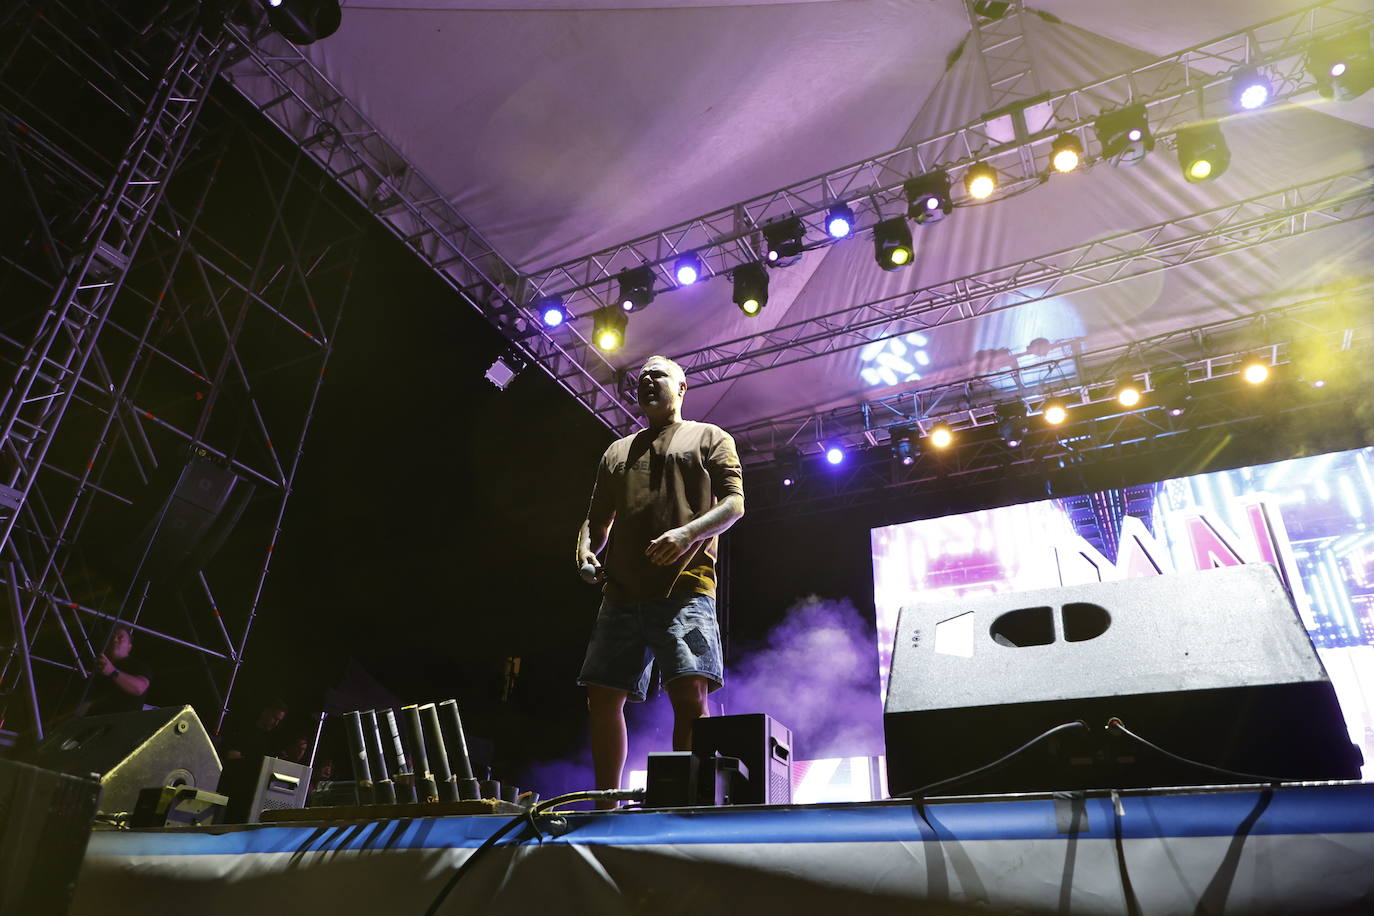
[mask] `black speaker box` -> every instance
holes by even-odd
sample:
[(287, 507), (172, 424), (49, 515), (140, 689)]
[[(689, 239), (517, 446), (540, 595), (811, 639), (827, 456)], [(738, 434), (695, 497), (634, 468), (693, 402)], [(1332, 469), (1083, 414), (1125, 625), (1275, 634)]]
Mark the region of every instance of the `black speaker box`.
[(60, 726), (36, 747), (32, 758), (36, 765), (68, 773), (96, 776), (102, 788), (100, 813), (133, 812), (141, 789), (180, 785), (213, 790), (219, 780), (222, 766), (212, 743), (194, 710), (190, 705), (73, 719)]
[(196, 457), (191, 459), (184, 468), (169, 498), (146, 527), (138, 543), (140, 551), (147, 544), (147, 556), (143, 567), (145, 575), (158, 578), (203, 568), (217, 551), (238, 521), (254, 492), (254, 487), (231, 471), (208, 460)]
[(1104, 727), (1110, 717), (1119, 717), (1131, 731), (1175, 755), (1240, 773), (1296, 779), (1359, 778), (1362, 754), (1350, 740), (1335, 694), (1286, 588), (1273, 566), (1259, 564), (974, 598), (952, 603), (915, 604), (900, 610), (884, 716), (889, 790), (894, 796), (974, 770), (997, 759), (1054, 726), (1082, 718), (1091, 728), (1062, 732), (986, 775), (940, 787), (937, 795), (1212, 784), (1253, 781), (1180, 763)]
[(100, 792), (99, 782), (93, 778), (61, 773), (16, 761), (0, 760), (0, 916), (34, 916), (38, 914), (63, 914), (68, 912), (89, 838)]
[(716, 755), (738, 758), (747, 768), (748, 778), (746, 786), (733, 792), (733, 801), (737, 804), (791, 804), (792, 744), (792, 731), (766, 714), (743, 714), (739, 715), (699, 718), (694, 722), (692, 752), (700, 757)]

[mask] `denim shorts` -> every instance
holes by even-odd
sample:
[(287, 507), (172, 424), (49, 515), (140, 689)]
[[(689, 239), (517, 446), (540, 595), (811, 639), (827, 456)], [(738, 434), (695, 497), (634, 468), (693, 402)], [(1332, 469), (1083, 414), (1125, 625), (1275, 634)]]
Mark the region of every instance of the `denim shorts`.
[(635, 603), (617, 604), (603, 600), (597, 616), (578, 683), (627, 691), (630, 701), (643, 702), (649, 685), (651, 656), (657, 660), (664, 685), (681, 676), (700, 675), (706, 678), (712, 692), (723, 685), (722, 652), (713, 596), (694, 594)]

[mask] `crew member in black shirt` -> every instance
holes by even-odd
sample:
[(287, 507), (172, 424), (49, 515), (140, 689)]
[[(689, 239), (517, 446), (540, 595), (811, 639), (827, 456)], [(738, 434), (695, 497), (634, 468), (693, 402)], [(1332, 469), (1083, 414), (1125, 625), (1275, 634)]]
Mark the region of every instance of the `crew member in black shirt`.
[(92, 670), (88, 672), (90, 681), (85, 700), (77, 710), (79, 715), (97, 715), (141, 710), (151, 681), (151, 668), (140, 660), (132, 657), (133, 643), (130, 629), (122, 625), (116, 627), (111, 636), (108, 648), (96, 657)]

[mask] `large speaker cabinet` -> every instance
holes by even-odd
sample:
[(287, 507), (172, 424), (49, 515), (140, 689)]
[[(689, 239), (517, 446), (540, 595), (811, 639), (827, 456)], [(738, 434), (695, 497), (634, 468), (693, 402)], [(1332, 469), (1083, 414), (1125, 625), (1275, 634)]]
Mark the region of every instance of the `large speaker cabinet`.
[(1349, 738), (1333, 688), (1275, 567), (1257, 564), (1197, 572), (913, 605), (900, 609), (884, 718), (890, 793), (897, 795), (967, 772), (995, 760), (1055, 725), (1082, 718), (1090, 730), (1065, 731), (982, 777), (941, 787), (939, 794), (1214, 784), (1246, 780), (1182, 764), (1104, 728), (1116, 716), (1132, 731), (1176, 755), (1242, 773), (1301, 779), (1359, 778), (1361, 755)]
[(33, 758), (37, 765), (68, 773), (98, 776), (102, 789), (100, 813), (132, 812), (143, 788), (182, 785), (213, 790), (219, 781), (222, 766), (209, 736), (190, 705), (74, 719), (63, 724), (36, 747)]
[(0, 760), (0, 916), (35, 916), (39, 914), (65, 914), (69, 909), (90, 834), (101, 786), (95, 779), (52, 771), (12, 760)]

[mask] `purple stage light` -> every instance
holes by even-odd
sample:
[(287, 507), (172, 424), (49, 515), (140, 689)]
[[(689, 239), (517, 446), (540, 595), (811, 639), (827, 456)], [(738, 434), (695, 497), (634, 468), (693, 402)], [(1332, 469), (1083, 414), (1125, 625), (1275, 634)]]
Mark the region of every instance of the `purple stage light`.
[(847, 237), (852, 231), (854, 222), (854, 215), (851, 208), (843, 204), (838, 204), (831, 208), (827, 216), (826, 227), (827, 233), (833, 238), (838, 239)]
[(836, 445), (830, 446), (826, 450), (825, 455), (827, 462), (833, 465), (838, 465), (844, 461), (845, 457), (845, 453), (842, 447)]
[(700, 279), (703, 273), (703, 268), (701, 260), (695, 253), (687, 253), (676, 260), (674, 271), (675, 277), (680, 286), (692, 285)]
[(546, 301), (541, 307), (541, 319), (546, 327), (557, 327), (564, 323), (568, 316), (561, 299), (554, 298)]

